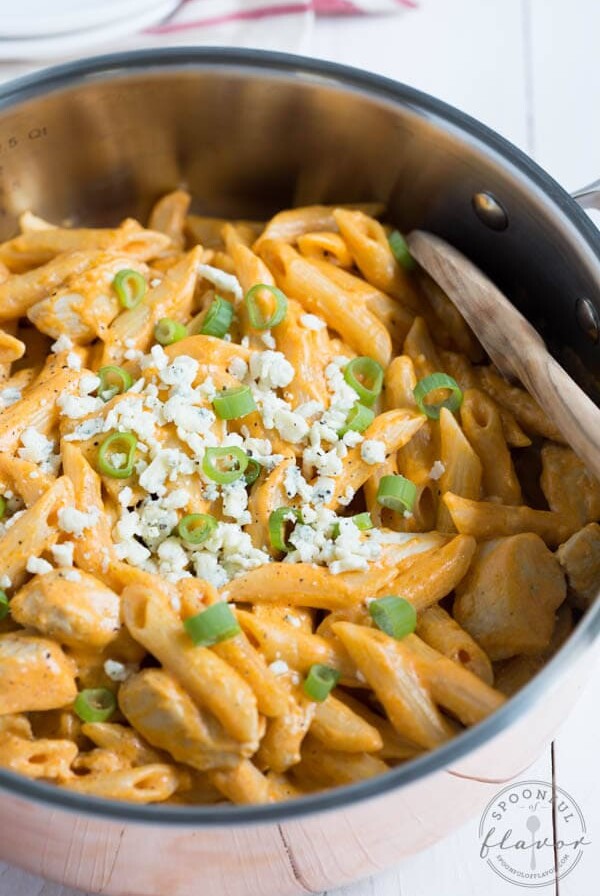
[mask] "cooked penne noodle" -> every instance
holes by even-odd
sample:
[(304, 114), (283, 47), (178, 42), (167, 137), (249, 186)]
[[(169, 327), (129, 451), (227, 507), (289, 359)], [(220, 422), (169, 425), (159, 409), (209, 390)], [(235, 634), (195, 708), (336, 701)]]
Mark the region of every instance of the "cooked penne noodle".
[(55, 543), (59, 534), (56, 522), (59, 509), (72, 500), (72, 487), (67, 477), (61, 477), (54, 482), (46, 492), (7, 529), (0, 536), (0, 553), (3, 575), (9, 579), (12, 587), (18, 586), (23, 580), (26, 574), (26, 568), (31, 557), (37, 558)]
[(472, 637), (439, 605), (434, 604), (419, 613), (416, 631), (417, 635), (428, 645), (475, 674), (489, 685), (493, 685), (493, 670), (490, 660), (482, 649)]
[(476, 542), (472, 537), (460, 535), (455, 537), (444, 546), (420, 554), (413, 558), (409, 566), (395, 577), (391, 584), (393, 591), (405, 597), (418, 611), (436, 603), (452, 591), (456, 584), (461, 581), (468, 569), (476, 549)]
[(51, 486), (54, 478), (50, 475), (39, 470), (38, 465), (33, 462), (4, 453), (0, 453), (0, 482), (3, 494), (10, 490), (19, 495), (22, 499), (26, 507), (29, 507), (45, 494)]
[(379, 290), (359, 277), (326, 260), (311, 258), (311, 264), (324, 274), (347, 294), (351, 294), (356, 302), (360, 302), (385, 325), (396, 348), (401, 346), (414, 320), (414, 314), (399, 302)]
[(448, 711), (466, 725), (476, 724), (500, 707), (504, 702), (504, 696), (462, 665), (451, 660), (429, 646), (415, 635), (411, 635), (395, 644), (396, 650), (411, 654), (415, 657), (430, 688), (434, 701)]
[(536, 533), (550, 545), (555, 547), (571, 536), (577, 527), (573, 522), (552, 511), (539, 510), (524, 506), (510, 506), (489, 502), (471, 500), (447, 491), (442, 498), (458, 531), (463, 534), (473, 536), (483, 540), (493, 538), (528, 532)]
[(63, 786), (78, 793), (142, 804), (165, 802), (179, 787), (179, 776), (174, 766), (163, 764), (153, 764), (134, 768), (105, 773), (89, 774), (79, 777), (75, 776), (63, 782)]
[[(409, 410), (400, 409), (379, 414), (366, 431), (365, 438), (369, 440), (374, 440), (383, 444), (386, 459), (411, 440), (423, 425), (424, 417)], [(343, 461), (343, 469), (341, 474), (337, 477), (333, 494), (329, 505), (335, 508), (340, 506), (340, 500), (348, 492), (356, 493), (373, 472), (373, 465), (364, 459), (361, 448), (358, 446), (349, 450)]]
[(411, 278), (396, 260), (389, 245), (385, 230), (378, 221), (361, 211), (339, 208), (333, 212), (334, 218), (356, 264), (366, 280), (382, 291), (398, 299), (409, 308), (418, 313), (424, 302)]
[(72, 776), (71, 767), (78, 753), (77, 745), (69, 740), (59, 740), (39, 738), (32, 740), (22, 738), (5, 732), (0, 740), (0, 766), (14, 772), (33, 778), (38, 778), (63, 783)]
[(353, 264), (353, 259), (343, 239), (337, 232), (319, 231), (305, 234), (298, 236), (297, 241), (299, 250), (305, 257), (329, 262), (342, 268), (351, 268)]
[(201, 248), (197, 247), (182, 258), (149, 293), (147, 299), (133, 308), (126, 310), (118, 316), (103, 335), (104, 347), (101, 366), (120, 363), (124, 359), (126, 350), (147, 350), (152, 340), (154, 327), (160, 319), (176, 315), (178, 319), (189, 316), (193, 301), (198, 269), (203, 254)]
[[(439, 483), (441, 498), (447, 491), (463, 497), (478, 501), (481, 492), (482, 464), (452, 413), (443, 407), (439, 419), (440, 441), (440, 459), (443, 470)], [(441, 531), (454, 531), (455, 527), (447, 508), (442, 501), (438, 506), (437, 523), (436, 528)]]
[(338, 670), (343, 679), (356, 684), (355, 671), (345, 652), (336, 640), (305, 632), (285, 623), (278, 623), (247, 611), (238, 610), (236, 615), (242, 627), (249, 637), (256, 641), (267, 661), (271, 663), (281, 660), (292, 670), (306, 674), (313, 664), (323, 664)]
[(248, 759), (240, 761), (232, 770), (223, 770), (212, 772), (209, 777), (214, 786), (229, 800), (235, 804), (256, 804), (267, 803), (271, 801), (271, 792), (268, 780)]
[(314, 716), (310, 726), (310, 733), (330, 749), (353, 753), (363, 751), (368, 753), (381, 751), (383, 744), (383, 740), (377, 728), (355, 712), (345, 703), (330, 694), (325, 701), (316, 705)]
[(267, 241), (261, 244), (261, 256), (274, 274), (278, 286), (290, 297), (300, 302), (307, 311), (323, 318), (330, 328), (337, 331), (348, 345), (359, 354), (369, 355), (385, 366), (391, 360), (391, 340), (387, 329), (366, 307), (350, 302), (345, 292), (288, 244), (281, 241)]
[(291, 693), (286, 712), (276, 718), (269, 721), (255, 759), (260, 769), (269, 769), (277, 773), (283, 773), (299, 762), (301, 758), (301, 749), (302, 743), (312, 723), (317, 705), (298, 689)]
[[(477, 454), (482, 466), (482, 484), (484, 497), (498, 497), (503, 504), (520, 504), (522, 499), (520, 484), (516, 474), (510, 453), (508, 449), (500, 415), (493, 401), (484, 393), (476, 389), (470, 389), (465, 392), (460, 414), (462, 426), (466, 437)], [(451, 486), (447, 489), (466, 497), (478, 497), (478, 495), (469, 495)]]
[(149, 219), (149, 229), (167, 235), (174, 246), (181, 250), (184, 245), (184, 230), (187, 213), (191, 200), (190, 194), (183, 190), (176, 190), (160, 198), (152, 209)]
[(453, 347), (473, 362), (481, 361), (483, 357), (483, 351), (477, 339), (459, 312), (436, 282), (424, 271), (419, 271), (419, 284), (433, 310), (436, 317), (441, 325), (441, 332), (447, 335)]
[(422, 317), (416, 317), (405, 339), (403, 349), (404, 354), (412, 360), (417, 380), (422, 378), (442, 369), (440, 358), (432, 339), (425, 321)]
[(59, 408), (55, 403), (58, 397), (70, 391), (81, 375), (77, 370), (67, 368), (42, 381), (33, 383), (23, 394), (21, 400), (0, 412), (0, 452), (14, 453), (22, 442), (22, 438), (26, 430), (46, 436), (57, 422), (59, 417)]
[(548, 419), (533, 397), (528, 394), (524, 389), (508, 384), (501, 376), (489, 367), (480, 367), (477, 371), (480, 387), (500, 404), (513, 414), (519, 424), (523, 426), (526, 431), (560, 442), (564, 441), (563, 437), (552, 421)]
[(383, 706), (390, 721), (398, 733), (419, 745), (429, 749), (447, 740), (451, 735), (452, 729), (437, 710), (420, 675), (410, 652), (400, 652), (396, 642), (382, 632), (350, 623), (340, 622), (333, 626), (335, 632)]
[(115, 754), (121, 759), (124, 764), (134, 767), (159, 763), (163, 762), (166, 758), (165, 754), (156, 750), (144, 741), (135, 730), (117, 723), (85, 723), (82, 727), (82, 733), (97, 746)]
[(94, 250), (112, 250), (124, 252), (139, 260), (145, 260), (159, 254), (168, 244), (169, 240), (165, 235), (144, 229), (132, 219), (127, 219), (116, 229), (66, 228), (55, 227), (39, 230), (31, 230), (7, 242), (0, 244), (0, 259), (12, 272), (19, 273), (41, 266), (63, 253)]
[[(265, 240), (276, 239), (291, 243), (295, 242), (298, 237), (306, 233), (317, 232), (337, 232), (338, 225), (334, 215), (335, 206), (313, 205), (279, 212), (266, 224), (262, 233), (255, 246), (255, 251), (260, 252), (260, 248)], [(357, 209), (375, 217), (383, 211), (384, 207), (379, 203), (363, 203), (347, 206), (350, 208)]]
[(0, 364), (10, 364), (22, 358), (26, 349), (26, 344), (4, 329), (0, 329)]

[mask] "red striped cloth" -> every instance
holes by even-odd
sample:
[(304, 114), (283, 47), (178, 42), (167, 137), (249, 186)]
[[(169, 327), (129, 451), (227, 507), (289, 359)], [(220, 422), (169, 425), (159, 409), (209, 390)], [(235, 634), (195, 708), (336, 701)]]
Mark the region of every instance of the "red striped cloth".
[(146, 34), (167, 35), (190, 31), (204, 26), (217, 25), (233, 21), (262, 19), (272, 16), (308, 11), (320, 15), (367, 14), (380, 14), (389, 13), (416, 6), (415, 0), (184, 0), (175, 12), (164, 22), (147, 30)]

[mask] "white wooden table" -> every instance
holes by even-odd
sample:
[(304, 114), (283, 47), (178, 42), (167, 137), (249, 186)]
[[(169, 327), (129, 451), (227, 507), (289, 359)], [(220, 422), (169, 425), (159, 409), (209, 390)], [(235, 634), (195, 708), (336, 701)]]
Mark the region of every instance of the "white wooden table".
[[(420, 8), (396, 18), (318, 21), (304, 50), (310, 54), (366, 68), (408, 83), (440, 97), (487, 123), (526, 151), (570, 190), (600, 177), (600, 62), (598, 58), (600, 27), (600, 2), (591, 0), (420, 0)], [(572, 873), (557, 886), (545, 887), (540, 892), (549, 896), (596, 896), (600, 874), (600, 778), (597, 761), (600, 743), (599, 668), (555, 739), (527, 776), (555, 782), (572, 794), (585, 815), (590, 838), (595, 843)], [(435, 896), (509, 896), (515, 888), (492, 873), (478, 857), (477, 818), (443, 842), (391, 870), (336, 892), (335, 896)], [(81, 896), (73, 891), (35, 878), (0, 863), (0, 896)]]

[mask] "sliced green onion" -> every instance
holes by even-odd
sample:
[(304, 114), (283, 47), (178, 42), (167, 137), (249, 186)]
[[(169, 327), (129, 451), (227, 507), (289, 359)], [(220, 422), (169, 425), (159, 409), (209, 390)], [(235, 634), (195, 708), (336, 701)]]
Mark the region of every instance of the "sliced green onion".
[(402, 235), (398, 230), (393, 230), (388, 237), (388, 241), (391, 250), (395, 258), (403, 268), (410, 271), (415, 269), (416, 263), (408, 248), (406, 241)]
[[(204, 455), (202, 469), (207, 478), (221, 484), (230, 484), (243, 476), (248, 466), (249, 458), (243, 450), (236, 446), (208, 447)], [(224, 470), (220, 465), (221, 461), (227, 465)]]
[(376, 626), (382, 631), (394, 638), (400, 639), (415, 631), (417, 620), (416, 610), (406, 599), (395, 596), (386, 596), (381, 598), (373, 600), (368, 603), (368, 610)]
[(341, 438), (347, 432), (352, 430), (360, 433), (364, 432), (373, 421), (375, 416), (373, 410), (357, 401), (350, 410), (346, 419), (344, 426), (339, 430), (338, 434)]
[(190, 544), (195, 545), (205, 542), (217, 528), (217, 520), (212, 516), (208, 514), (198, 513), (184, 515), (180, 520), (177, 527), (177, 532), (180, 538)]
[(205, 610), (194, 616), (189, 618), (183, 623), (185, 631), (196, 646), (207, 647), (236, 636), (240, 633), (241, 629), (234, 614), (226, 602), (218, 602), (210, 606)]
[[(370, 513), (364, 512), (349, 518), (360, 531), (367, 531), (373, 528), (373, 525)], [(339, 536), (341, 527), (339, 521), (336, 521), (333, 526), (332, 533), (332, 538), (335, 540)]]
[(289, 543), (286, 538), (286, 524), (289, 522), (301, 522), (301, 512), (295, 508), (287, 507), (281, 507), (271, 512), (269, 519), (269, 536), (272, 547), (280, 551), (288, 553), (294, 549), (294, 546)]
[(351, 518), (355, 526), (361, 531), (365, 531), (369, 530), (373, 528), (373, 524), (370, 513), (365, 512), (352, 516)]
[[(251, 326), (255, 329), (260, 330), (270, 329), (281, 323), (285, 317), (287, 312), (287, 299), (284, 293), (275, 286), (264, 284), (256, 284), (247, 293), (245, 297), (245, 301)], [(273, 311), (270, 316), (265, 316), (258, 304), (258, 296), (262, 290), (265, 290), (273, 295), (274, 303)]]
[[(129, 477), (133, 474), (135, 456), (138, 438), (131, 432), (113, 432), (104, 439), (100, 446), (98, 453), (98, 467), (101, 473), (113, 478), (124, 479)], [(125, 454), (125, 462), (116, 466), (110, 458), (117, 454)]]
[(73, 707), (76, 714), (85, 722), (91, 723), (107, 721), (114, 713), (117, 706), (117, 702), (114, 693), (106, 688), (97, 688), (95, 689), (85, 689), (78, 694)]
[(244, 476), (247, 487), (251, 485), (258, 479), (262, 470), (261, 464), (253, 458), (249, 458), (247, 467)]
[(97, 391), (98, 394), (102, 400), (108, 401), (118, 394), (122, 394), (130, 388), (133, 382), (133, 378), (128, 371), (118, 366), (111, 365), (100, 368), (97, 374), (101, 381)]
[(250, 388), (246, 385), (225, 389), (218, 393), (214, 398), (212, 402), (216, 415), (221, 419), (226, 420), (230, 420), (242, 418), (256, 409), (256, 405)]
[(303, 690), (310, 699), (317, 702), (323, 702), (338, 683), (341, 674), (335, 669), (323, 664), (313, 664), (310, 668), (303, 684)]
[(0, 519), (2, 519), (5, 515), (7, 507), (7, 504), (6, 499), (2, 496), (0, 496)]
[(232, 304), (221, 297), (217, 295), (209, 307), (202, 323), (200, 333), (204, 335), (209, 335), (214, 337), (223, 338), (230, 328), (233, 318), (233, 308)]
[(381, 478), (378, 489), (376, 498), (378, 503), (382, 506), (398, 512), (411, 512), (413, 508), (417, 493), (417, 486), (410, 480), (401, 475), (386, 475)]
[(8, 598), (4, 590), (0, 590), (0, 621), (6, 618), (10, 611), (9, 602)]
[(344, 370), (344, 377), (346, 381), (358, 394), (362, 404), (371, 407), (376, 400), (382, 388), (384, 371), (382, 366), (372, 358), (366, 356), (362, 356), (353, 359), (347, 364)]
[(112, 284), (122, 307), (129, 310), (134, 308), (141, 302), (145, 295), (147, 288), (146, 280), (140, 273), (132, 269), (121, 269), (115, 276)]
[[(463, 393), (455, 380), (450, 376), (441, 372), (436, 372), (425, 377), (419, 381), (413, 390), (415, 401), (422, 412), (432, 419), (439, 419), (442, 407), (454, 412), (461, 406), (463, 399)], [(427, 404), (425, 400), (428, 394), (439, 389), (450, 390), (451, 394), (446, 400), (432, 404)]]
[(187, 336), (187, 329), (183, 324), (169, 318), (162, 318), (156, 324), (154, 330), (154, 337), (160, 345), (167, 346), (179, 341)]

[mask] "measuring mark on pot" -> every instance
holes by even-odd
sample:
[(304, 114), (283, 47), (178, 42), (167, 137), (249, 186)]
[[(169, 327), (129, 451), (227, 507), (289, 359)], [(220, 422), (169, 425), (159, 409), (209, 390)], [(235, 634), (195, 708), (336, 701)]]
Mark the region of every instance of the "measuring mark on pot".
[(490, 192), (482, 191), (473, 195), (472, 200), (472, 205), (475, 212), (479, 219), (488, 227), (493, 230), (502, 231), (508, 227), (508, 217), (505, 210), (499, 201)]
[(22, 137), (14, 135), (8, 137), (5, 142), (0, 143), (0, 153), (5, 153), (15, 149), (19, 146), (22, 141), (33, 141), (47, 137), (48, 133), (47, 127), (45, 126), (35, 126), (29, 129), (26, 134)]

